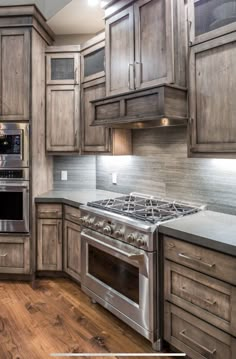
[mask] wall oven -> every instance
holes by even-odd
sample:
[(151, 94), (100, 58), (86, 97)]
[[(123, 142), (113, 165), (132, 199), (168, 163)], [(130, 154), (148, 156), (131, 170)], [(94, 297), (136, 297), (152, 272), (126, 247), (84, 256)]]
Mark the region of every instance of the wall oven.
[(150, 252), (116, 240), (90, 229), (83, 229), (82, 233), (81, 244), (82, 248), (81, 265), (82, 270), (81, 277), (82, 288), (87, 294), (143, 335), (153, 343), (157, 340), (156, 307), (156, 292), (157, 288), (156, 283), (156, 276), (157, 272), (156, 265), (156, 252)]
[(20, 169), (0, 169), (0, 204), (1, 202), (0, 211), (0, 232), (15, 233), (29, 233), (29, 168), (22, 168)]
[(15, 123), (0, 123), (0, 167), (9, 168), (29, 167), (29, 124)]

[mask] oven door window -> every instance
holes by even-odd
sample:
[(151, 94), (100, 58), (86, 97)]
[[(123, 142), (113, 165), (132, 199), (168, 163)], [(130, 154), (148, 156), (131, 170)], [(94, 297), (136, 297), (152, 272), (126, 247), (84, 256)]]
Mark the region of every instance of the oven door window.
[(23, 192), (4, 192), (0, 191), (0, 204), (1, 202), (0, 211), (0, 221), (3, 220), (14, 220), (19, 221), (23, 220)]
[(123, 261), (120, 259), (113, 256), (90, 245), (88, 247), (88, 271), (90, 275), (91, 275), (105, 284), (131, 300), (139, 305), (139, 268)]
[(0, 155), (20, 155), (21, 153), (21, 137), (19, 134), (15, 135), (8, 135), (0, 134)]

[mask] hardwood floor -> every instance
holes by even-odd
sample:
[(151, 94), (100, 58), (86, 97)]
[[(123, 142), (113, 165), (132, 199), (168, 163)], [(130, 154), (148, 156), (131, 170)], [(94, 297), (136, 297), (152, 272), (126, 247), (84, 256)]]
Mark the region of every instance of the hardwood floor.
[(97, 304), (92, 304), (89, 299), (81, 290), (79, 286), (71, 281), (63, 279), (48, 280), (44, 279), (37, 281), (37, 289), (33, 290), (28, 283), (16, 282), (0, 282), (0, 359), (41, 359), (50, 358), (50, 353), (127, 353), (153, 353), (150, 343), (103, 308)]

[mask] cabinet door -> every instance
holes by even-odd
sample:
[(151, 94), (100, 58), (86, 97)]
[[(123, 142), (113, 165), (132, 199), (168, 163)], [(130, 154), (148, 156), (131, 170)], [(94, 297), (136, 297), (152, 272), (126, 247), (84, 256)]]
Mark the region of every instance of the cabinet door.
[(58, 54), (47, 54), (47, 84), (60, 85), (58, 84), (69, 85), (78, 84), (80, 79), (79, 55), (80, 54), (74, 53), (62, 53)]
[(134, 89), (134, 28), (133, 5), (115, 15), (106, 21), (106, 81), (107, 95), (112, 95), (127, 92)]
[(236, 132), (235, 109), (236, 87), (236, 35), (233, 33), (223, 37), (194, 46), (190, 50), (190, 115), (191, 117), (189, 130), (190, 134), (190, 154), (212, 154), (213, 157), (226, 156), (236, 152)]
[(95, 45), (88, 49), (84, 51), (83, 52), (81, 56), (81, 82), (85, 82), (94, 80), (105, 76), (105, 40), (100, 43)]
[(62, 270), (62, 221), (57, 219), (38, 219), (37, 222), (37, 270), (49, 270), (58, 271)]
[(196, 1), (192, 0), (189, 2), (189, 6), (190, 30), (190, 38), (191, 42), (195, 44), (209, 40), (226, 34), (232, 32), (236, 30), (236, 0), (200, 0)]
[(0, 30), (0, 71), (1, 75), (0, 98), (0, 121), (29, 121), (30, 86), (30, 34), (29, 30), (17, 29), (12, 30)]
[(94, 119), (94, 108), (90, 101), (101, 98), (105, 97), (105, 80), (104, 78), (82, 85), (82, 111), (81, 128), (82, 136), (81, 140), (82, 144), (82, 153), (90, 153), (109, 152), (110, 148), (110, 130), (104, 127), (96, 126), (90, 126)]
[(64, 258), (64, 268), (65, 272), (72, 276), (74, 278), (78, 280), (80, 280), (81, 265), (81, 259), (80, 261), (81, 253), (81, 243), (80, 230), (80, 226), (76, 224), (66, 220), (64, 223)]
[(47, 87), (47, 103), (46, 126), (47, 131), (46, 136), (47, 136), (46, 141), (47, 151), (52, 152), (74, 152), (79, 150), (79, 106), (80, 102), (79, 93), (79, 86), (69, 85), (55, 85)]
[(174, 83), (173, 64), (173, 8), (172, 10), (173, 4), (171, 0), (139, 0), (134, 4), (135, 22), (135, 61), (136, 89), (143, 88), (165, 83)]

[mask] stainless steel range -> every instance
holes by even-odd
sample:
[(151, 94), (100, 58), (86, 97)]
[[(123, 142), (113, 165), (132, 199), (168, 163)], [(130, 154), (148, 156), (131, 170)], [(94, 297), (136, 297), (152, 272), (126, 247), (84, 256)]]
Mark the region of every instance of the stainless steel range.
[(137, 193), (133, 193), (118, 198), (92, 202), (81, 208), (82, 222), (83, 228), (81, 238), (82, 253), (81, 272), (81, 279), (82, 289), (94, 300), (98, 302), (151, 341), (155, 350), (160, 350), (159, 311), (159, 293), (158, 228), (159, 224), (179, 217), (198, 212), (201, 208), (183, 203), (164, 200)]

